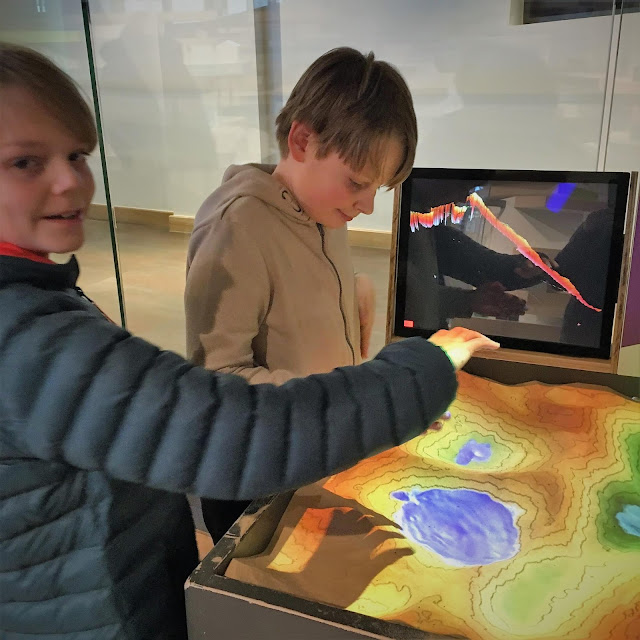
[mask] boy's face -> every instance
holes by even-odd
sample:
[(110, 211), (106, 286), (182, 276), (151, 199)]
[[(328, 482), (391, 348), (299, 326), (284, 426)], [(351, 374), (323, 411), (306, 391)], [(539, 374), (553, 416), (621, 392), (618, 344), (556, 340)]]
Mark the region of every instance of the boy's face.
[(309, 134), (302, 162), (295, 162), (295, 175), (290, 177), (290, 185), (297, 199), (304, 210), (314, 221), (330, 228), (342, 227), (361, 213), (369, 214), (373, 212), (375, 195), (378, 189), (391, 181), (403, 159), (404, 149), (398, 140), (392, 138), (386, 143), (381, 166), (366, 165), (361, 171), (356, 172), (335, 152), (330, 152), (325, 158), (318, 158), (317, 153), (318, 146), (314, 134)]
[(0, 241), (10, 242), (23, 248), (43, 253), (65, 253), (79, 249), (83, 242), (83, 220), (94, 193), (93, 177), (86, 163), (86, 156), (90, 149), (54, 119), (28, 91), (20, 87), (0, 88)]

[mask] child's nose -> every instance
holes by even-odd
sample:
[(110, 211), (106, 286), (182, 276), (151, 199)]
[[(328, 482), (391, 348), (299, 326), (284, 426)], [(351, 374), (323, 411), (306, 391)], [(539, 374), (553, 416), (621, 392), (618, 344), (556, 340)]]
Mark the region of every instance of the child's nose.
[(364, 214), (369, 215), (373, 213), (374, 205), (375, 192), (370, 194), (362, 194), (355, 206), (357, 210)]
[(51, 167), (52, 177), (52, 189), (55, 194), (61, 194), (77, 188), (82, 185), (82, 177), (77, 167), (73, 165), (70, 161), (61, 159), (53, 162)]

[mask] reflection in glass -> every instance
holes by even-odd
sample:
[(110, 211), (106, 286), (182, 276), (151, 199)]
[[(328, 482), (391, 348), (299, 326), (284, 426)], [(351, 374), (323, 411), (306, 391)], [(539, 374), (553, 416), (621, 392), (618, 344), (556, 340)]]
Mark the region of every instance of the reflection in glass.
[[(80, 2), (57, 4), (46, 2), (35, 3), (10, 0), (0, 3), (0, 24), (2, 28), (0, 39), (33, 48), (51, 59), (77, 82), (89, 105), (93, 106), (89, 67)], [(103, 216), (102, 220), (85, 220), (85, 243), (77, 253), (81, 271), (78, 283), (105, 313), (117, 323), (120, 318), (120, 311), (114, 261), (108, 222)], [(97, 149), (89, 160), (96, 184), (95, 202), (104, 202), (104, 190), (99, 156)], [(56, 255), (51, 257), (60, 262), (66, 262), (70, 256)]]

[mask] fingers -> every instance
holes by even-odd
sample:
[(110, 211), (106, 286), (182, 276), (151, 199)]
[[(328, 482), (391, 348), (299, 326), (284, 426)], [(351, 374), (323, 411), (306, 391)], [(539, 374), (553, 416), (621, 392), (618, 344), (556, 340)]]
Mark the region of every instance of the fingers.
[(373, 327), (375, 316), (375, 290), (372, 279), (365, 274), (356, 274), (355, 279), (355, 285), (360, 325), (360, 332), (361, 336), (360, 343), (360, 351), (363, 359), (368, 358), (370, 345), (371, 334)]
[(490, 339), (485, 336), (480, 335), (480, 336), (466, 341), (466, 345), (472, 353), (481, 350), (495, 350), (500, 348), (500, 344)]
[(447, 332), (445, 330), (443, 333), (443, 337), (447, 335), (447, 333), (452, 337), (460, 338), (464, 342), (469, 342), (473, 340), (482, 339), (490, 340), (487, 337), (477, 331), (458, 326), (459, 327), (455, 327)]
[(363, 327), (361, 327), (361, 345), (360, 343), (361, 357), (364, 359), (368, 358), (371, 332), (369, 331), (363, 330)]
[(438, 334), (442, 334), (442, 337), (451, 336), (463, 336), (467, 334), (477, 334), (479, 333), (465, 328), (461, 326), (457, 326), (447, 331), (443, 330), (439, 331)]
[[(479, 332), (458, 326), (448, 330), (441, 330), (433, 334), (429, 340), (439, 345), (449, 345), (457, 343), (459, 344), (463, 343), (471, 348), (481, 348), (474, 345), (485, 343), (488, 348), (499, 348), (499, 344)], [(475, 343), (468, 345), (466, 343)]]
[(500, 347), (498, 343), (478, 332), (461, 327), (457, 327), (449, 331), (438, 332), (429, 338), (429, 341), (444, 350), (456, 370), (460, 370), (477, 351), (484, 350), (494, 350)]
[(376, 294), (372, 279), (365, 274), (356, 274), (355, 279), (355, 291), (361, 323), (368, 318), (372, 318), (375, 312)]
[(451, 417), (451, 411), (446, 411), (438, 420), (433, 423), (428, 427), (428, 431), (441, 431), (444, 426), (444, 421), (448, 421)]
[(373, 327), (373, 314), (370, 315), (372, 316), (364, 321), (364, 323), (361, 319), (360, 330), (360, 349), (362, 358), (365, 359), (368, 357), (372, 333)]

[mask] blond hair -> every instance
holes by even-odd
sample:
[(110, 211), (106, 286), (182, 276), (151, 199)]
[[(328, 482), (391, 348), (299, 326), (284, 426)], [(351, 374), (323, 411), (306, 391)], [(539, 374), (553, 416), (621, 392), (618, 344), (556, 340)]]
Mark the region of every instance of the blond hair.
[(65, 129), (89, 146), (92, 151), (97, 143), (97, 133), (92, 113), (73, 80), (46, 57), (31, 49), (7, 43), (0, 42), (0, 90), (11, 87), (20, 87), (29, 91)]
[(417, 142), (417, 124), (411, 95), (406, 83), (396, 68), (385, 62), (376, 60), (372, 51), (366, 56), (353, 48), (341, 47), (328, 52), (316, 60), (302, 75), (276, 120), (276, 135), (282, 157), (288, 156), (288, 135), (294, 121), (303, 122), (318, 136), (318, 156), (322, 158), (334, 151), (356, 171), (360, 171), (370, 162), (375, 166), (379, 166), (389, 140), (395, 136), (404, 147), (403, 160), (387, 186), (393, 187), (399, 184), (409, 175), (414, 161)]

